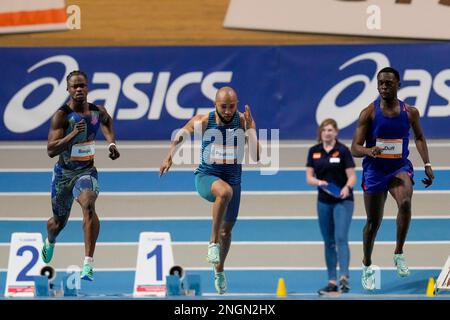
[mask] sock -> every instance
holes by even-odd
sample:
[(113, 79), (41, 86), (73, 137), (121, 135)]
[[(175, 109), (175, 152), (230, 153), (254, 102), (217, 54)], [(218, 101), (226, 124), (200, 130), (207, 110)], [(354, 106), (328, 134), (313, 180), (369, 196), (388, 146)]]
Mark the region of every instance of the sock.
[(88, 264), (92, 265), (94, 261), (93, 257), (88, 257), (86, 256), (84, 260), (84, 264)]
[(51, 241), (50, 243), (47, 237), (45, 241), (46, 245), (54, 246), (55, 244), (55, 242), (51, 243)]

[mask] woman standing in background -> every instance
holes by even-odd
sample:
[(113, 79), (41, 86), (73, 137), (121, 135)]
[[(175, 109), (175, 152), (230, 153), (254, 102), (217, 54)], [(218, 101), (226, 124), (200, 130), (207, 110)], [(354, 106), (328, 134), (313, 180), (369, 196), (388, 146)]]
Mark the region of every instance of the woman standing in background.
[[(354, 208), (353, 187), (356, 183), (355, 164), (349, 148), (337, 140), (338, 128), (335, 119), (325, 119), (318, 128), (318, 144), (313, 146), (309, 150), (306, 167), (306, 178), (308, 185), (318, 186), (318, 195), (317, 208), (320, 228), (325, 244), (325, 257), (328, 273), (328, 284), (317, 292), (322, 295), (340, 291), (346, 294), (349, 290), (349, 269), (350, 253), (348, 241), (348, 236)], [(339, 288), (337, 282), (337, 263), (339, 263), (340, 273)]]

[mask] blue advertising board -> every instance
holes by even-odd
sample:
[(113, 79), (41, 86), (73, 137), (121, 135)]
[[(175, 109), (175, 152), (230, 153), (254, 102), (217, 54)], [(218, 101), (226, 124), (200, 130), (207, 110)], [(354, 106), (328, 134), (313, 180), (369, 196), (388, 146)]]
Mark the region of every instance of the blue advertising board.
[(280, 139), (315, 139), (318, 122), (329, 117), (335, 118), (340, 126), (340, 138), (352, 138), (359, 112), (378, 97), (376, 86), (376, 71), (389, 65), (399, 70), (402, 84), (398, 97), (418, 108), (421, 114), (421, 123), (428, 138), (450, 138), (450, 43), (423, 43), (418, 44), (270, 46), (133, 47), (19, 48), (0, 48), (0, 65), (2, 72), (2, 83), (0, 87), (0, 140), (46, 140), (51, 116), (68, 98), (65, 78), (70, 71), (80, 69), (88, 74), (89, 88), (88, 101), (104, 105), (114, 120), (117, 138), (121, 140), (169, 140), (174, 130), (183, 126), (193, 115), (213, 110), (216, 89), (226, 85), (236, 89), (239, 100), (239, 110), (243, 111), (246, 103), (250, 106), (259, 129), (279, 129)]

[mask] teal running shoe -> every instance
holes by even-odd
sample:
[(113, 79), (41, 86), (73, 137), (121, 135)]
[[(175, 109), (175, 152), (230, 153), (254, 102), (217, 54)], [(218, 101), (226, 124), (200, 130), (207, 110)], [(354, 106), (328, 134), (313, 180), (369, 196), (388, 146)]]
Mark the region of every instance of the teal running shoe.
[(206, 258), (207, 262), (212, 264), (215, 265), (219, 264), (220, 260), (220, 244), (216, 243), (210, 243), (208, 246), (208, 253)]
[(363, 265), (362, 272), (361, 282), (364, 289), (372, 291), (375, 290), (376, 286), (375, 285), (375, 272), (370, 265), (367, 267)]
[(394, 263), (397, 269), (397, 272), (398, 276), (402, 277), (406, 277), (410, 275), (410, 272), (407, 265), (403, 254), (394, 254)]
[(93, 281), (94, 279), (94, 274), (92, 265), (88, 263), (86, 263), (83, 265), (83, 269), (81, 273), (81, 279), (89, 281)]
[(225, 276), (225, 272), (218, 272), (214, 271), (214, 283), (216, 290), (219, 294), (223, 294), (226, 292), (227, 288), (227, 281)]
[(52, 259), (54, 251), (54, 248), (55, 244), (49, 243), (48, 239), (45, 239), (41, 252), (41, 255), (42, 259), (46, 264), (50, 262)]

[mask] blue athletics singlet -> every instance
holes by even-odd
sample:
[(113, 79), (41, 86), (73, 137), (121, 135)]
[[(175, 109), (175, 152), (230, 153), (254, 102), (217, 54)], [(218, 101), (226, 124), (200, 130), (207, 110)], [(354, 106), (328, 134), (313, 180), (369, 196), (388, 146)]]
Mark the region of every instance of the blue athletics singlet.
[(80, 170), (92, 167), (94, 162), (95, 147), (93, 144), (100, 125), (100, 115), (99, 110), (96, 105), (89, 103), (90, 116), (82, 116), (76, 112), (75, 112), (67, 105), (62, 106), (59, 110), (65, 111), (67, 117), (68, 125), (65, 131), (65, 135), (67, 135), (73, 131), (75, 125), (83, 119), (86, 123), (86, 131), (77, 135), (70, 143), (67, 149), (61, 153), (58, 162), (63, 171), (69, 170)]
[(409, 152), (408, 146), (409, 144), (409, 134), (410, 126), (406, 106), (404, 102), (399, 100), (400, 108), (400, 114), (395, 117), (387, 117), (382, 113), (380, 101), (378, 100), (374, 102), (374, 108), (375, 116), (371, 126), (367, 132), (366, 141), (366, 147), (370, 148), (377, 145), (383, 149), (382, 154), (375, 158), (366, 156), (363, 161), (363, 177), (362, 186), (364, 191), (369, 192), (383, 192), (388, 190), (389, 181), (400, 172), (407, 172), (412, 179), (413, 177), (413, 168), (411, 163), (408, 158)]
[(245, 139), (245, 134), (240, 122), (239, 112), (236, 112), (230, 124), (218, 125), (215, 118), (215, 111), (209, 112), (208, 124), (202, 138), (201, 155), (201, 162), (195, 173), (199, 173), (216, 176), (231, 185), (237, 185), (241, 183), (242, 163), (244, 153)]
[(100, 113), (98, 107), (93, 104), (89, 104), (90, 115), (82, 116), (72, 110), (67, 104), (58, 109), (66, 114), (68, 125), (65, 131), (65, 135), (69, 134), (73, 131), (75, 124), (79, 122), (83, 119), (86, 123), (86, 128), (85, 132), (79, 133), (69, 144), (66, 149), (60, 154), (58, 162), (54, 166), (51, 191), (53, 214), (63, 220), (69, 217), (73, 201), (85, 190), (91, 190), (97, 193), (99, 192), (97, 171), (94, 165), (95, 146), (94, 142), (100, 123)]

